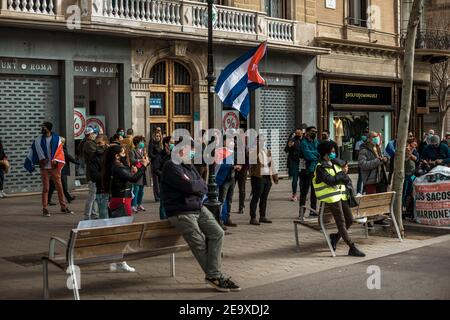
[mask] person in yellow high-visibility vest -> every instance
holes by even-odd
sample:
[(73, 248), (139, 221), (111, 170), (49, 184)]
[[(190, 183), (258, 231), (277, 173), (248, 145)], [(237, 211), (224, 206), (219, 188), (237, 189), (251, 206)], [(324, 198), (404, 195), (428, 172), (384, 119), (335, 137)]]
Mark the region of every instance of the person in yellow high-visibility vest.
[(338, 233), (330, 234), (330, 238), (333, 249), (336, 250), (337, 243), (341, 237), (349, 247), (348, 256), (365, 257), (364, 253), (357, 249), (354, 243), (346, 230), (352, 225), (353, 217), (348, 201), (348, 198), (346, 190), (347, 186), (352, 183), (348, 175), (348, 166), (346, 162), (336, 158), (336, 151), (331, 142), (325, 141), (318, 145), (318, 151), (320, 155), (320, 159), (315, 170), (313, 180), (313, 186), (318, 200), (325, 203), (332, 213), (338, 229)]

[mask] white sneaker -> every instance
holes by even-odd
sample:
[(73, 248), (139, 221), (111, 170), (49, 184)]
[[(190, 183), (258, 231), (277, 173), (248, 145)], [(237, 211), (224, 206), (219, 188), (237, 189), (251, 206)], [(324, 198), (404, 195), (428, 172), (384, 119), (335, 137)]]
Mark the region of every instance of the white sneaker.
[(356, 196), (357, 197), (361, 197), (363, 195), (361, 193), (357, 193)]
[(113, 272), (128, 272), (132, 273), (136, 271), (135, 268), (131, 267), (124, 261), (120, 263), (114, 263), (110, 264), (110, 271)]
[(2, 190), (1, 192), (0, 190), (0, 194), (3, 195), (1, 196), (5, 198), (9, 196)]
[(134, 206), (132, 208), (133, 213), (138, 213), (138, 208)]
[(3, 191), (0, 191), (0, 198), (4, 198)]

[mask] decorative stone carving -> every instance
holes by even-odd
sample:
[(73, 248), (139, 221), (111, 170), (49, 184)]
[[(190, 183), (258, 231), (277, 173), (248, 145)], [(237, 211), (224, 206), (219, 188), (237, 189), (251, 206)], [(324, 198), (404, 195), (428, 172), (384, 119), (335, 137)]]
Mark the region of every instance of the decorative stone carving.
[(188, 43), (184, 41), (175, 41), (171, 43), (171, 52), (174, 56), (181, 57), (185, 57), (186, 55), (186, 54)]

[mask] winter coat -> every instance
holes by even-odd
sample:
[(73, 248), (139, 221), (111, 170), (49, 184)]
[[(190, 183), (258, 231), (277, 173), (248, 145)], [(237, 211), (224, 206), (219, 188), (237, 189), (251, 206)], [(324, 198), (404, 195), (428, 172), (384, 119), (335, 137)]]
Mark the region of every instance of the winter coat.
[(65, 159), (65, 164), (61, 172), (62, 175), (69, 176), (71, 175), (70, 164), (71, 163), (75, 163), (73, 164), (79, 165), (79, 163), (73, 156), (68, 153), (66, 146), (63, 146), (63, 150)]
[(88, 139), (83, 143), (82, 152), (86, 168), (86, 177), (87, 181), (94, 181), (90, 176), (90, 166), (91, 158), (95, 153), (97, 150), (97, 146), (95, 142), (95, 141)]
[(143, 166), (137, 169), (139, 170), (133, 175), (130, 168), (121, 163), (114, 163), (111, 171), (112, 175), (110, 189), (110, 193), (113, 198), (131, 198), (131, 189), (132, 185), (141, 179), (145, 173), (146, 167)]
[(383, 164), (382, 160), (378, 159), (378, 158), (374, 151), (371, 149), (373, 145), (370, 143), (364, 143), (361, 147), (358, 158), (358, 162), (361, 173), (362, 180), (365, 185), (370, 185), (379, 183), (381, 180), (381, 168)]
[(103, 186), (102, 173), (103, 160), (105, 152), (105, 149), (99, 148), (96, 152), (91, 158), (90, 167), (89, 165), (90, 171), (90, 176), (92, 180), (96, 183), (96, 193), (98, 194), (102, 194), (107, 193), (109, 192), (105, 190)]
[(432, 147), (434, 146), (430, 144), (425, 147), (422, 153), (421, 158), (421, 159), (434, 161), (438, 159), (443, 161), (445, 165), (446, 165), (450, 164), (450, 147), (445, 143), (440, 143), (438, 148)]
[(344, 171), (339, 172), (334, 176), (331, 175), (325, 170), (333, 167), (332, 164), (339, 165), (337, 166), (342, 167), (345, 165), (345, 161), (340, 161), (342, 160), (334, 159), (331, 165), (329, 162), (324, 160), (320, 161), (321, 165), (317, 166), (315, 174), (316, 174), (316, 183), (318, 184), (322, 182), (329, 186), (333, 187), (337, 185), (348, 185), (351, 181), (348, 175)]
[[(133, 148), (129, 154), (130, 162), (130, 164), (139, 168), (141, 166), (140, 162), (144, 157), (144, 155), (138, 150), (140, 149)], [(146, 186), (147, 184), (145, 173), (135, 184), (134, 182), (135, 185)]]
[(319, 160), (320, 156), (317, 150), (318, 144), (318, 143), (317, 139), (311, 140), (307, 139), (309, 138), (303, 138), (300, 145), (301, 147), (301, 151), (305, 160), (306, 160), (306, 166), (307, 170), (309, 173), (313, 173)]

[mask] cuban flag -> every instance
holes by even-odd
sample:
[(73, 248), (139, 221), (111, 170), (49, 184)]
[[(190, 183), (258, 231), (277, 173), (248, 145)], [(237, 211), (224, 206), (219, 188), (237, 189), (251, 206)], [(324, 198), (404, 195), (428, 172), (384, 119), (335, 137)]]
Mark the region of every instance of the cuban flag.
[(247, 118), (250, 108), (250, 99), (249, 92), (250, 92), (266, 84), (265, 81), (258, 72), (258, 64), (264, 56), (266, 51), (267, 42), (263, 42), (257, 47), (247, 52), (227, 66), (222, 72), (219, 77), (215, 87), (215, 91), (224, 104), (232, 107), (240, 112), (243, 117)]
[(50, 145), (51, 145), (51, 153), (49, 156), (48, 151), (46, 138), (44, 135), (37, 137), (33, 143), (25, 160), (24, 167), (28, 172), (32, 173), (34, 170), (34, 166), (38, 164), (40, 160), (47, 159), (51, 161), (55, 161), (61, 163), (65, 163), (65, 160), (63, 148), (60, 137), (56, 134), (52, 133)]

